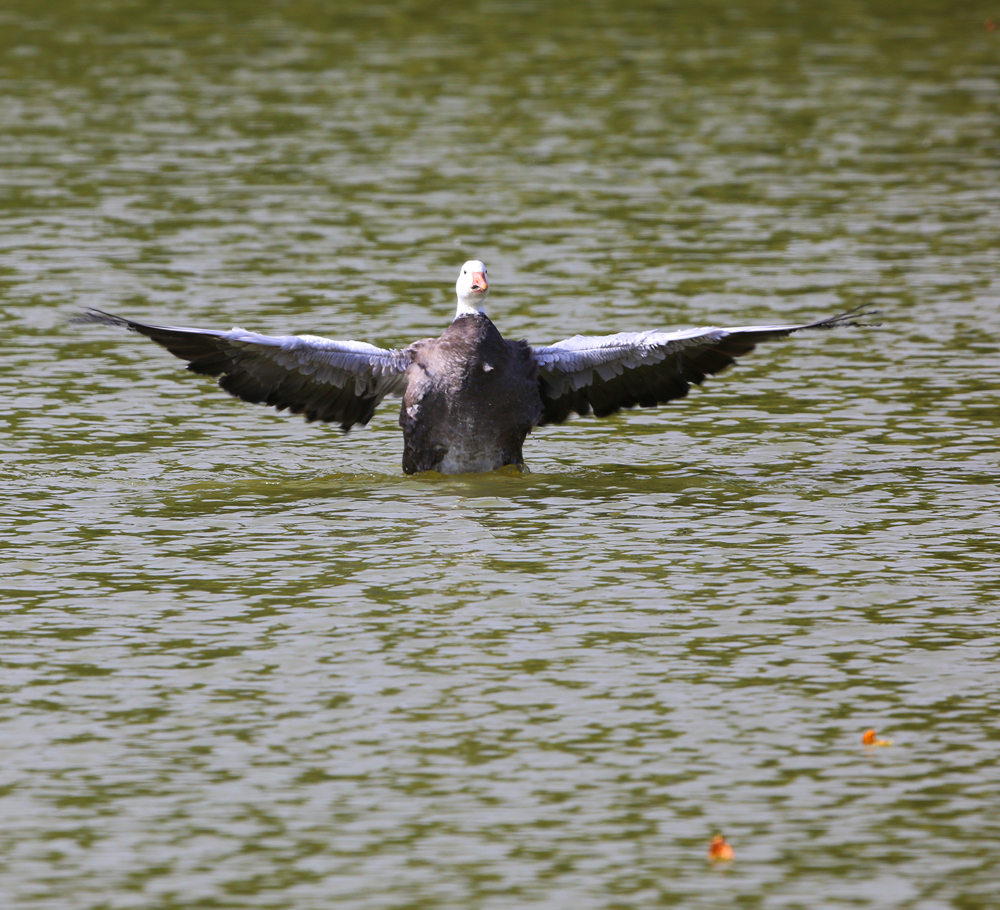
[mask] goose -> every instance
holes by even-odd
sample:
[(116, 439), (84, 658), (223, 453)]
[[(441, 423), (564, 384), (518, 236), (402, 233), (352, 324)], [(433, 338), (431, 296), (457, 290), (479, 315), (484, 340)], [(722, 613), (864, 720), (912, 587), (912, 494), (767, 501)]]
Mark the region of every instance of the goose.
[(227, 331), (147, 324), (92, 308), (74, 321), (121, 327), (147, 337), (187, 363), (191, 372), (217, 377), (221, 388), (242, 400), (303, 414), (308, 421), (336, 422), (345, 432), (355, 425), (366, 425), (385, 396), (403, 397), (399, 420), (404, 438), (402, 469), (407, 474), (433, 471), (448, 474), (490, 472), (509, 465), (524, 469), (523, 443), (534, 427), (561, 423), (573, 415), (604, 417), (633, 406), (652, 407), (686, 396), (691, 386), (723, 370), (760, 343), (806, 330), (855, 325), (872, 312), (863, 307), (806, 324), (708, 327), (670, 331), (651, 330), (600, 336), (577, 336), (539, 347), (504, 338), (483, 309), (489, 289), (487, 268), (481, 260), (468, 260), (462, 267), (456, 283), (457, 307), (454, 320), (439, 338), (421, 339), (402, 349), (384, 349), (364, 342), (330, 339), (310, 334), (270, 336), (235, 328)]

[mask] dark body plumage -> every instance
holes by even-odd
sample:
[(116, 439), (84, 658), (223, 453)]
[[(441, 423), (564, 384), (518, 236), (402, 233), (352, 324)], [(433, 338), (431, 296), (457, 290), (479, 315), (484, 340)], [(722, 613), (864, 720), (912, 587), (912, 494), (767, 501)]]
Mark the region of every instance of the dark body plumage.
[(187, 362), (190, 371), (217, 377), (221, 388), (241, 399), (303, 414), (307, 419), (338, 423), (344, 431), (368, 422), (385, 396), (403, 397), (399, 421), (404, 435), (403, 471), (410, 474), (426, 471), (449, 473), (482, 472), (524, 463), (522, 449), (527, 434), (536, 426), (563, 422), (574, 414), (604, 417), (625, 408), (657, 406), (686, 395), (690, 387), (723, 370), (760, 343), (801, 331), (857, 324), (868, 313), (862, 308), (807, 324), (761, 325), (732, 328), (706, 327), (671, 331), (651, 330), (600, 336), (574, 336), (543, 347), (505, 340), (482, 309), (488, 286), (484, 263), (470, 259), (462, 268), (456, 286), (458, 305), (454, 321), (440, 338), (420, 340), (401, 349), (384, 349), (368, 343), (306, 335), (269, 336), (236, 328), (226, 331), (146, 324), (92, 309), (76, 321), (119, 326), (146, 336)]
[(527, 341), (506, 341), (485, 314), (458, 316), (439, 339), (425, 339), (410, 345), (413, 361), (407, 371), (408, 382), (399, 418), (404, 436), (403, 472), (412, 473), (434, 470), (452, 474), (459, 466), (462, 471), (491, 471), (507, 465), (523, 465), (522, 446), (529, 431), (540, 422), (543, 406), (540, 392), (538, 367)]

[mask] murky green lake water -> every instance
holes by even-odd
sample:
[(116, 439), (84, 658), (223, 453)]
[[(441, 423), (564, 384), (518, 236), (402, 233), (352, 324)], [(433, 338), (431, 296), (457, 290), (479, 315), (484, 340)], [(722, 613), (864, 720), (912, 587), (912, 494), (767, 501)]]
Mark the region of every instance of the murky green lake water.
[[(997, 9), (964, 2), (741, 3), (173, 2), (6, 2), (0, 10), (0, 272), (2, 428), (0, 720), (0, 891), (5, 909), (270, 908), (888, 908), (987, 910), (1000, 906), (1000, 543), (998, 535), (1000, 32), (983, 25)], [(537, 431), (527, 442), (528, 476), (404, 478), (395, 405), (350, 436), (231, 399), (144, 339), (67, 322), (83, 305), (176, 324), (316, 333), (395, 346), (441, 331), (451, 317), (457, 265), (475, 255), (491, 267), (490, 312), (505, 334), (544, 344), (581, 332), (814, 319), (868, 301), (883, 309), (882, 327), (812, 335), (766, 346), (680, 403)], [(705, 849), (718, 831), (735, 846), (735, 863), (711, 868)], [(866, 727), (895, 739), (892, 748), (864, 749)]]

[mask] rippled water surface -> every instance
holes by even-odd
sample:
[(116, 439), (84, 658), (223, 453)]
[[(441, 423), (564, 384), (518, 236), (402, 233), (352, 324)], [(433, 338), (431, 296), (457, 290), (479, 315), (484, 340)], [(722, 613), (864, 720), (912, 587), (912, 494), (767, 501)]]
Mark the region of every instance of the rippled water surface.
[[(8, 0), (0, 10), (0, 386), (3, 435), (0, 697), (0, 888), (4, 906), (40, 910), (238, 908), (836, 908), (996, 909), (1000, 887), (998, 548), (1000, 32), (974, 2), (604, 2), (73, 2)], [(526, 476), (404, 477), (395, 405), (386, 404), (368, 429), (349, 434), (234, 401), (143, 338), (67, 322), (82, 305), (178, 324), (316, 333), (395, 346), (441, 331), (451, 317), (457, 265), (475, 255), (490, 265), (490, 312), (505, 334), (544, 344), (580, 332), (813, 319), (869, 301), (882, 309), (882, 326), (800, 336), (767, 346), (670, 407), (541, 429), (528, 439)], [(725, 868), (706, 862), (708, 840), (722, 831), (737, 854)], [(860, 745), (867, 727), (895, 740), (888, 749)]]

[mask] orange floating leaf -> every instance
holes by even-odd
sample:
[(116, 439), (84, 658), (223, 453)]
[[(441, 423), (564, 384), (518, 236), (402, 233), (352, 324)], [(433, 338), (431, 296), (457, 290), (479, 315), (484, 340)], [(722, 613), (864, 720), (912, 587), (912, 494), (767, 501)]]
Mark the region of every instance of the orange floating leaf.
[(732, 847), (727, 843), (722, 835), (715, 835), (712, 840), (709, 848), (708, 855), (709, 860), (716, 862), (725, 862), (732, 861), (735, 855)]
[(875, 729), (869, 729), (863, 733), (862, 742), (865, 746), (875, 746), (879, 747), (884, 746), (890, 746), (893, 744), (893, 740), (889, 739), (878, 739)]

